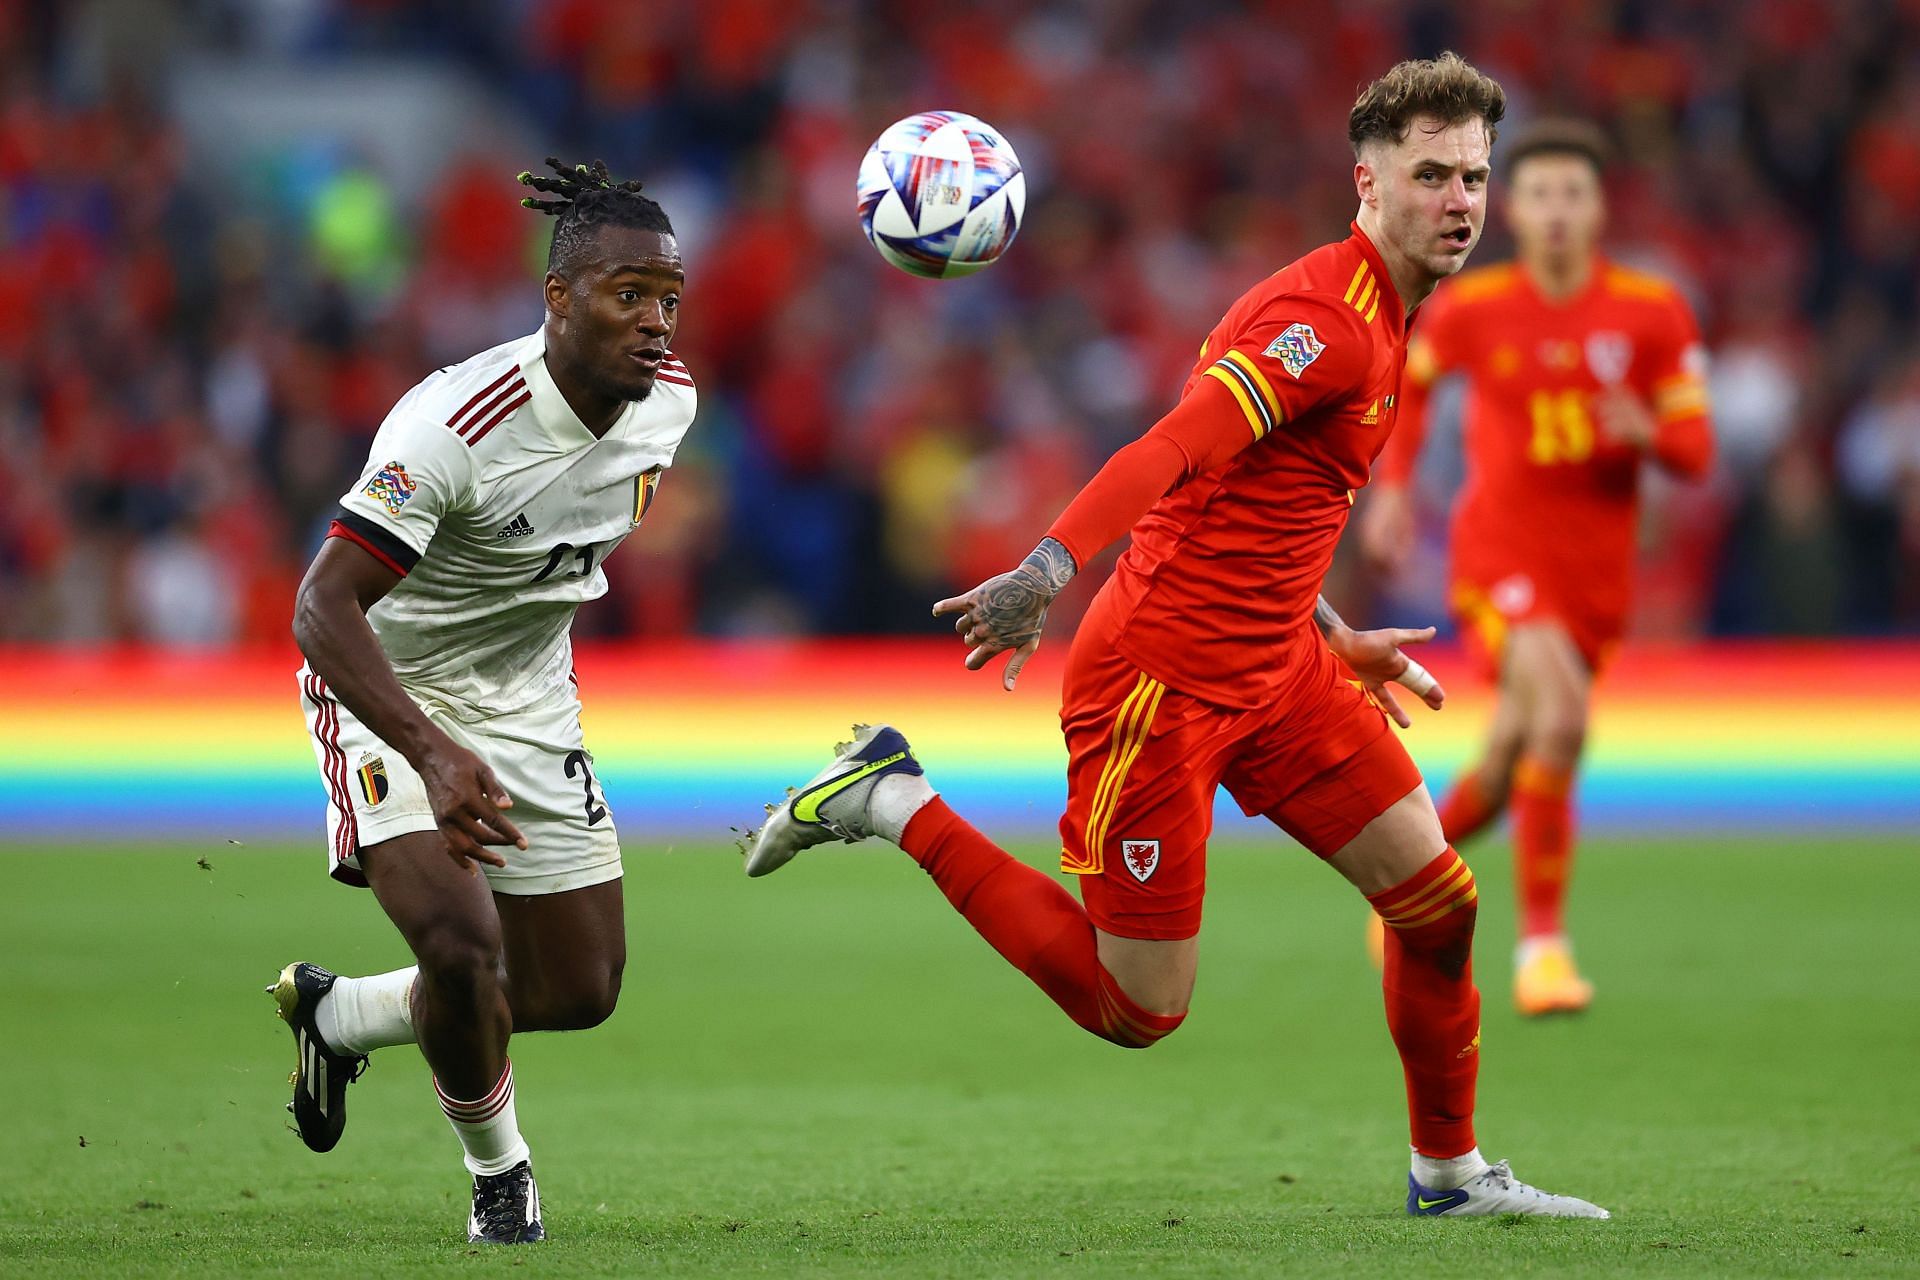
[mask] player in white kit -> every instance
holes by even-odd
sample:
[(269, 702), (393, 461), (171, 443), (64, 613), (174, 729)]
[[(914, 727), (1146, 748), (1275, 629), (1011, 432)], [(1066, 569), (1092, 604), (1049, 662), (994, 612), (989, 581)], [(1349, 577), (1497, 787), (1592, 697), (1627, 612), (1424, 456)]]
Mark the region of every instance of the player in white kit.
[(557, 217), (544, 285), (546, 319), (541, 331), (432, 374), (393, 407), (299, 591), (293, 630), (307, 661), (299, 674), (302, 702), (328, 800), (328, 868), (334, 879), (369, 887), (416, 957), (415, 968), (355, 979), (300, 961), (285, 967), (271, 991), (297, 1042), (292, 1113), (309, 1148), (331, 1150), (345, 1125), (345, 1091), (375, 1048), (418, 1043), (474, 1180), (469, 1240), (511, 1244), (545, 1237), (527, 1147), (518, 1130), (508, 1043), (511, 1032), (594, 1027), (613, 1012), (625, 957), (620, 855), (611, 816), (582, 739), (569, 633), (577, 606), (606, 592), (602, 562), (640, 522), (696, 411), (694, 381), (671, 350), (685, 277), (668, 217), (634, 182), (613, 183), (604, 166), (563, 166), (549, 159), (557, 179), (523, 174), (520, 181), (556, 198), (522, 202)]

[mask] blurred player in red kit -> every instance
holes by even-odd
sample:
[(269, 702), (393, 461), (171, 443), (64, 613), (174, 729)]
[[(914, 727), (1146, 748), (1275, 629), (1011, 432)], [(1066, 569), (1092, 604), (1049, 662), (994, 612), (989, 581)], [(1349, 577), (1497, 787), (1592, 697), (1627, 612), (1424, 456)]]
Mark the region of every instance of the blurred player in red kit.
[(1456, 57), (1399, 64), (1362, 93), (1349, 118), (1359, 210), (1348, 238), (1322, 247), (1249, 290), (1205, 339), (1177, 407), (1105, 464), (1021, 565), (934, 609), (955, 616), (973, 670), (1008, 651), (1007, 688), (1036, 648), (1049, 603), (1095, 554), (1131, 530), (1131, 546), (1093, 603), (1068, 656), (1061, 721), (1070, 759), (1061, 869), (1079, 879), (1084, 908), (1050, 876), (1011, 857), (939, 799), (898, 729), (864, 728), (814, 780), (774, 807), (748, 850), (747, 873), (763, 876), (814, 843), (879, 836), (904, 848), (967, 921), (1083, 1028), (1123, 1047), (1148, 1048), (1181, 1025), (1193, 990), (1214, 793), (1224, 785), (1248, 814), (1268, 817), (1348, 879), (1389, 923), (1384, 986), (1388, 1025), (1403, 1062), (1413, 1147), (1406, 1206), (1410, 1214), (1607, 1216), (1587, 1201), (1539, 1192), (1481, 1157), (1472, 1126), (1481, 1037), (1470, 959), (1477, 896), (1471, 872), (1447, 844), (1420, 775), (1388, 723), (1396, 680), (1439, 706), (1440, 690), (1400, 649), (1432, 631), (1350, 631), (1317, 595), (1353, 502), (1394, 422), (1409, 313), (1469, 255), (1482, 223), (1491, 144), (1505, 105), (1499, 86)]
[(1514, 995), (1520, 1013), (1534, 1015), (1585, 1009), (1593, 989), (1576, 970), (1563, 919), (1574, 845), (1573, 787), (1587, 731), (1592, 682), (1622, 637), (1629, 607), (1640, 471), (1647, 460), (1678, 476), (1697, 479), (1711, 466), (1712, 446), (1702, 353), (1692, 312), (1672, 284), (1609, 262), (1596, 247), (1603, 224), (1604, 135), (1579, 121), (1543, 121), (1507, 145), (1507, 209), (1518, 260), (1465, 273), (1435, 294), (1409, 347), (1398, 424), (1360, 524), (1367, 557), (1386, 572), (1398, 566), (1411, 541), (1415, 512), (1410, 480), (1421, 448), (1429, 395), (1437, 379), (1456, 372), (1467, 380), (1465, 427), (1466, 480), (1452, 514), (1450, 602), (1462, 629), (1499, 681), (1498, 708), (1484, 753), (1456, 782), (1439, 810), (1446, 838), (1457, 845), (1511, 808), (1520, 924)]

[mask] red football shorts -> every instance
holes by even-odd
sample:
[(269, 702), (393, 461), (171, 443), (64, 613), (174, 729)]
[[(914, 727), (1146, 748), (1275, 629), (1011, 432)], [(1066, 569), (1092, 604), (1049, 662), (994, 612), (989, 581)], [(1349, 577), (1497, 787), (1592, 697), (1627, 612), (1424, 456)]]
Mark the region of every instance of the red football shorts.
[(1453, 582), (1448, 595), (1454, 619), (1491, 679), (1500, 679), (1500, 663), (1507, 650), (1507, 633), (1523, 622), (1555, 622), (1566, 629), (1589, 669), (1598, 673), (1619, 646), (1626, 629), (1628, 582), (1602, 564), (1591, 564), (1583, 571), (1513, 549), (1495, 539), (1454, 535), (1453, 540)]
[(1558, 588), (1555, 579), (1485, 557), (1457, 559), (1448, 600), (1457, 626), (1490, 679), (1499, 679), (1507, 638), (1513, 625), (1530, 622), (1554, 622), (1565, 628), (1591, 671), (1598, 673), (1618, 647), (1625, 625), (1625, 619), (1587, 605), (1573, 592)]
[(1421, 784), (1422, 777), (1380, 710), (1321, 645), (1310, 645), (1309, 665), (1286, 702), (1250, 711), (1223, 707), (1170, 690), (1121, 658), (1101, 638), (1075, 644), (1065, 679), (1061, 724), (1069, 753), (1067, 808), (1061, 822), (1063, 871), (1080, 876), (1083, 899), (1094, 925), (1112, 935), (1140, 939), (1182, 939), (1198, 934), (1205, 886), (1205, 853), (1217, 787), (1224, 786), (1248, 816), (1264, 815), (1321, 858), (1333, 855), (1374, 819)]

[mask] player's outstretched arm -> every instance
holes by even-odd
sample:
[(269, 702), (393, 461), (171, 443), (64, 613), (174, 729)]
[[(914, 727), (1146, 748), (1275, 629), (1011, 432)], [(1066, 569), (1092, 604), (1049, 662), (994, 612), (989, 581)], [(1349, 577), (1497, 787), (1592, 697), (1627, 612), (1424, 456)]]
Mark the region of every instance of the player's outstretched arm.
[(366, 619), (366, 612), (401, 580), (397, 572), (343, 538), (328, 538), (307, 572), (296, 598), (293, 632), (310, 668), (360, 721), (406, 758), (422, 776), (450, 856), (471, 873), (475, 861), (503, 867), (506, 859), (487, 845), (512, 845), (525, 850), (527, 841), (501, 811), (513, 803), (487, 764), (434, 726), (403, 689)]
[(1016, 569), (988, 580), (964, 595), (936, 603), (934, 615), (958, 614), (956, 630), (971, 648), (965, 664), (976, 671), (999, 652), (1014, 650), (1003, 677), (1004, 687), (1011, 691), (1021, 668), (1036, 649), (1047, 606), (1087, 560), (1124, 534), (1165, 494), (1199, 472), (1221, 463), (1254, 442), (1228, 391), (1207, 378), (1143, 436), (1120, 449), (1072, 501), (1034, 551)]
[(933, 607), (934, 616), (957, 614), (955, 630), (971, 648), (965, 663), (969, 670), (980, 670), (996, 653), (1014, 651), (1003, 675), (1003, 686), (1011, 692), (1022, 667), (1037, 649), (1048, 606), (1079, 570), (1074, 558), (1060, 542), (1048, 536), (1012, 571), (995, 576), (965, 594), (937, 602)]
[(1315, 619), (1332, 652), (1346, 664), (1401, 728), (1410, 728), (1412, 722), (1387, 684), (1398, 683), (1415, 693), (1432, 709), (1440, 710), (1445, 700), (1444, 690), (1425, 668), (1402, 652), (1402, 646), (1429, 642), (1437, 632), (1431, 627), (1415, 630), (1392, 628), (1356, 632), (1349, 627), (1323, 596), (1316, 602)]

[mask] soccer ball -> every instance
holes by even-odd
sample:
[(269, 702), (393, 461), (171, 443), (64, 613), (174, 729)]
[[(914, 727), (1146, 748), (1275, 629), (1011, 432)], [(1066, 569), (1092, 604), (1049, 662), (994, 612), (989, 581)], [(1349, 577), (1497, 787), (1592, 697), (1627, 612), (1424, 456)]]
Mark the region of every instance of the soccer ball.
[(950, 111), (928, 111), (902, 119), (885, 130), (863, 158), (857, 181), (859, 217), (866, 236), (887, 263), (911, 274), (931, 278), (950, 278), (971, 274), (999, 259), (1016, 236), (1024, 209), (1025, 181), (1015, 150), (997, 130), (971, 115)]

